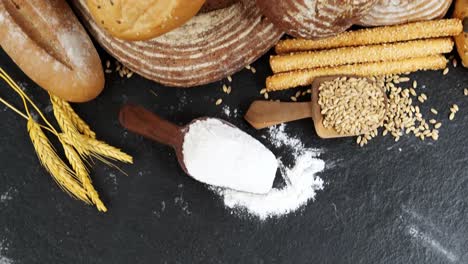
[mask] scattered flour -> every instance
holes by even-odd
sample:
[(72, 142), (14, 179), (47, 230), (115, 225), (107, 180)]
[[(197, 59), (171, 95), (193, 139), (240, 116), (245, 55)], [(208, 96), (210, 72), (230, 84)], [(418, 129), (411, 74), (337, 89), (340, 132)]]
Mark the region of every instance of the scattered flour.
[(285, 124), (268, 129), (268, 137), (276, 148), (286, 147), (293, 157), (295, 164), (290, 168), (286, 167), (280, 161), (280, 171), (286, 183), (284, 187), (271, 189), (267, 194), (261, 195), (242, 192), (229, 189), (219, 188), (212, 188), (213, 191), (222, 197), (226, 206), (240, 212), (246, 212), (263, 220), (272, 217), (276, 217), (290, 213), (295, 211), (307, 204), (307, 202), (314, 199), (317, 191), (323, 189), (324, 181), (315, 174), (324, 169), (325, 163), (316, 157), (320, 154), (320, 150), (311, 148), (305, 148), (299, 138), (287, 135), (285, 131)]
[(231, 117), (237, 118), (238, 116), (238, 109), (235, 109), (231, 110), (231, 109), (228, 105), (224, 105), (222, 109), (223, 112), (226, 116)]
[(44, 110), (45, 113), (52, 113), (53, 111), (53, 106), (50, 104), (48, 104)]
[(224, 105), (226, 106), (223, 106), (222, 110), (223, 112), (226, 116), (230, 116), (231, 112), (230, 107), (228, 105)]
[(111, 182), (112, 183), (114, 191), (117, 191), (118, 189), (118, 183), (116, 174), (115, 174), (112, 172), (111, 171), (108, 175), (110, 183)]
[[(188, 202), (184, 200), (183, 195), (183, 185), (179, 183), (178, 188), (180, 191), (179, 195), (178, 196), (174, 198), (174, 204), (180, 208), (186, 215), (190, 215), (191, 213), (188, 207)], [(162, 206), (161, 210), (164, 211), (166, 206), (164, 201), (161, 205)]]
[(59, 32), (58, 37), (61, 45), (65, 50), (67, 57), (75, 67), (80, 68), (86, 68), (86, 60), (90, 57), (91, 53), (87, 48), (87, 44), (86, 43), (87, 39), (81, 34), (78, 27), (74, 27), (68, 31)]
[(29, 84), (27, 82), (23, 82), (19, 81), (17, 83), (19, 87), (20, 87), (22, 91), (27, 92)]
[(2, 194), (0, 194), (0, 204), (4, 204), (11, 200), (12, 200), (13, 196), (12, 198), (12, 193), (15, 191), (11, 189), (8, 189), (7, 191)]
[(182, 111), (182, 110), (188, 103), (188, 98), (184, 90), (184, 93), (180, 95), (178, 95), (179, 102), (178, 106), (177, 111)]
[(444, 247), (441, 243), (434, 238), (432, 237), (428, 234), (421, 231), (415, 226), (410, 226), (408, 230), (409, 235), (424, 245), (438, 252), (444, 256), (450, 261), (453, 262), (458, 261), (459, 257), (448, 249)]
[(0, 255), (0, 264), (12, 264), (14, 263), (13, 260), (10, 259)]
[(278, 148), (283, 147), (281, 146), (286, 146), (292, 149), (294, 156), (298, 156), (300, 153), (305, 151), (305, 148), (302, 142), (298, 137), (295, 137), (289, 136), (285, 131), (286, 124), (282, 124), (278, 126), (270, 127), (268, 130), (268, 136), (263, 136), (263, 138), (268, 139), (269, 139), (274, 146)]
[(8, 247), (5, 242), (4, 240), (0, 240), (0, 264), (12, 264), (15, 262), (9, 258), (6, 257), (2, 254), (6, 254), (7, 250), (8, 252)]
[(166, 207), (166, 205), (165, 201), (161, 201), (161, 204), (160, 211), (156, 210), (153, 211), (153, 214), (157, 216), (159, 219), (164, 212)]
[(466, 240), (464, 236), (455, 230), (447, 230), (448, 227), (443, 225), (438, 225), (432, 220), (430, 216), (421, 214), (411, 206), (403, 205), (402, 208), (402, 213), (400, 216), (404, 228), (404, 232), (410, 236), (413, 242), (418, 244), (444, 257), (451, 262), (456, 263), (466, 263), (464, 256), (466, 252)]

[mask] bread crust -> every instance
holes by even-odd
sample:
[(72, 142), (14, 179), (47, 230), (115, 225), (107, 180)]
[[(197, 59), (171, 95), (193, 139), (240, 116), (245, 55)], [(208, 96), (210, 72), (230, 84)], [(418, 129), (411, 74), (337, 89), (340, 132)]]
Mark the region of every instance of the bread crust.
[(85, 102), (93, 99), (99, 95), (104, 86), (104, 76), (100, 59), (89, 37), (65, 1), (59, 0), (0, 0), (0, 45), (18, 66), (37, 84), (51, 93), (65, 100), (72, 102)]
[(176, 28), (182, 25), (191, 18), (196, 15), (206, 0), (141, 0), (137, 1), (131, 0), (87, 0), (87, 5), (89, 10), (97, 24), (115, 37), (125, 40), (135, 41), (140, 40), (147, 40), (159, 36)]
[(228, 7), (240, 1), (238, 0), (206, 0), (199, 12), (202, 13), (210, 12), (216, 10), (217, 10)]
[(356, 21), (370, 9), (377, 0), (284, 0), (255, 0), (263, 14), (271, 20), (273, 24), (284, 31), (288, 34), (295, 37), (309, 39), (329, 37), (342, 32), (349, 28)]
[(186, 88), (214, 82), (220, 80), (241, 70), (247, 65), (253, 62), (270, 49), (279, 40), (283, 33), (262, 16), (253, 0), (243, 0), (226, 8), (197, 15), (182, 26), (159, 37), (146, 41), (125, 41), (113, 37), (97, 25), (91, 17), (84, 0), (72, 0), (83, 22), (102, 47), (123, 64), (137, 74), (162, 84), (169, 86)]

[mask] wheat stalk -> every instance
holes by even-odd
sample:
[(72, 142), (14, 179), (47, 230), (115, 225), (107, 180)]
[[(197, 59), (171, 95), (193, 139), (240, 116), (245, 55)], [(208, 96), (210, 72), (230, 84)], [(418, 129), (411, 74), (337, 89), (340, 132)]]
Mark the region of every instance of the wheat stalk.
[(66, 134), (68, 139), (67, 143), (75, 148), (81, 156), (89, 156), (89, 152), (86, 148), (82, 148), (79, 143), (82, 139), (81, 135), (82, 136), (72, 122), (65, 113), (63, 109), (61, 108), (51, 100), (53, 105), (53, 112), (59, 126), (64, 134)]
[(71, 137), (68, 133), (61, 133), (59, 136), (64, 142), (73, 145), (77, 151), (81, 154), (87, 154), (91, 153), (100, 156), (128, 163), (133, 163), (133, 158), (119, 149), (115, 147), (111, 146), (104, 142), (95, 139), (89, 138), (83, 135), (75, 135)]
[(133, 162), (133, 158), (119, 149), (108, 144), (102, 141), (90, 138), (85, 138), (84, 140), (89, 147), (89, 151), (90, 151), (101, 156), (127, 163), (132, 164)]
[(92, 153), (97, 155), (124, 162), (129, 163), (133, 163), (132, 157), (127, 154), (123, 152), (119, 149), (109, 145), (106, 143), (79, 133), (77, 129), (73, 124), (66, 112), (57, 104), (53, 102), (54, 115), (62, 131), (65, 135), (65, 142), (73, 146), (78, 152), (82, 156), (88, 156)]
[[(99, 197), (98, 193), (94, 188), (83, 158), (85, 156), (92, 156), (97, 158), (110, 166), (116, 166), (104, 158), (104, 157), (129, 163), (133, 162), (132, 157), (118, 149), (103, 142), (95, 139), (96, 135), (91, 129), (74, 111), (69, 103), (50, 94), (50, 98), (53, 105), (54, 115), (63, 133), (59, 133), (51, 124), (36, 105), (2, 68), (0, 68), (0, 79), (2, 79), (19, 95), (23, 102), (25, 113), (19, 110), (0, 97), (0, 102), (4, 104), (18, 114), (27, 120), (27, 126), (30, 137), (39, 159), (42, 165), (52, 176), (59, 186), (62, 189), (70, 195), (89, 204), (95, 204), (98, 210), (106, 213), (107, 209)], [(73, 170), (58, 156), (49, 140), (42, 130), (43, 128), (59, 138), (60, 142), (63, 146), (65, 154)], [(30, 104), (46, 125), (41, 125), (32, 119), (29, 109)]]
[(78, 130), (77, 129), (73, 124), (66, 114), (64, 112), (60, 106), (56, 104), (52, 99), (52, 103), (53, 107), (53, 112), (58, 124), (62, 131), (63, 132), (72, 136), (75, 134), (79, 134)]
[(41, 129), (40, 125), (31, 118), (29, 118), (27, 124), (28, 131), (33, 145), (40, 161), (44, 168), (49, 172), (60, 187), (70, 195), (89, 204), (90, 202), (85, 189), (81, 185), (72, 171), (59, 157), (53, 148), (50, 142)]
[(63, 147), (65, 155), (76, 174), (76, 175), (81, 182), (83, 186), (86, 191), (88, 196), (93, 204), (95, 204), (98, 210), (104, 212), (108, 210), (100, 199), (99, 195), (93, 186), (87, 169), (84, 163), (78, 153), (74, 149), (71, 145), (62, 142)]
[(53, 95), (50, 95), (51, 101), (55, 109), (55, 107), (57, 107), (61, 109), (63, 113), (71, 122), (76, 128), (79, 132), (91, 138), (96, 138), (96, 136), (95, 132), (91, 129), (87, 123), (78, 116), (69, 103)]

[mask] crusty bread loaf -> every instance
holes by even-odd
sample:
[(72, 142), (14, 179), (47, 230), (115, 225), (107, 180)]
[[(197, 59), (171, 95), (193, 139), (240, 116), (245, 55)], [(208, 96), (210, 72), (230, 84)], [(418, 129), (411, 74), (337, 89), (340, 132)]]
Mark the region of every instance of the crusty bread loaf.
[(113, 36), (125, 40), (146, 40), (156, 37), (172, 30), (182, 25), (196, 14), (204, 4), (205, 0), (140, 0), (136, 1), (120, 0), (87, 0), (88, 9), (99, 26), (103, 28)]
[(257, 59), (272, 47), (282, 35), (282, 31), (277, 28), (261, 15), (253, 0), (242, 0), (226, 8), (199, 14), (180, 27), (156, 38), (146, 41), (126, 41), (112, 37), (104, 30), (95, 23), (86, 7), (85, 0), (72, 0), (79, 14), (83, 17), (83, 21), (97, 41), (112, 55), (133, 71), (147, 78), (169, 86), (184, 87), (190, 87), (209, 83), (219, 80), (240, 70)]
[(22, 0), (8, 1), (0, 0), (0, 45), (18, 66), (36, 83), (56, 96), (71, 102), (84, 102), (95, 98), (102, 90), (104, 86), (104, 76), (100, 59), (90, 39), (70, 8), (64, 0)]
[(367, 14), (361, 17), (356, 23), (357, 24), (365, 26), (376, 26), (402, 24), (412, 22), (436, 19), (444, 17), (451, 4), (452, 0), (410, 0), (400, 1), (378, 0), (376, 4), (374, 4)]
[(310, 0), (306, 1), (302, 0), (256, 0), (257, 3), (262, 13), (271, 20), (273, 24), (290, 35), (295, 37), (308, 39), (328, 37), (335, 35), (344, 31), (353, 25), (353, 23), (369, 10), (377, 0)]

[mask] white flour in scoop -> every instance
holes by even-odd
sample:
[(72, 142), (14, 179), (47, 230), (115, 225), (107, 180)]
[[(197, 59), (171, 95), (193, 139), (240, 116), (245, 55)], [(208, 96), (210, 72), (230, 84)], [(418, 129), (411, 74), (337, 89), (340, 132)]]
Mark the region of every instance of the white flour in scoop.
[(199, 181), (212, 185), (253, 193), (258, 193), (262, 194), (267, 193), (271, 189), (276, 173), (278, 167), (278, 163), (274, 154), (270, 151), (261, 143), (241, 130), (230, 125), (224, 123), (217, 119), (210, 118), (205, 120), (199, 120), (191, 124), (188, 129), (184, 138), (183, 147), (184, 162), (189, 174)]
[(316, 174), (324, 169), (325, 163), (316, 157), (320, 154), (320, 150), (309, 148), (305, 148), (299, 138), (289, 136), (284, 132), (285, 124), (270, 128), (268, 138), (276, 148), (282, 147), (287, 149), (288, 153), (292, 153), (294, 165), (289, 169), (280, 163), (281, 174), (285, 181), (286, 185), (281, 188), (273, 188), (269, 193), (262, 195), (251, 194), (228, 189), (218, 188), (212, 188), (213, 191), (221, 196), (226, 206), (237, 211), (246, 212), (263, 220), (269, 217), (276, 217), (293, 212), (298, 209), (307, 204), (307, 202), (314, 199), (317, 191), (323, 189), (324, 183)]

